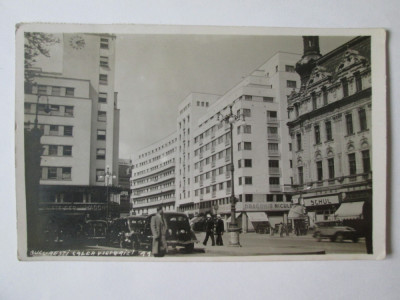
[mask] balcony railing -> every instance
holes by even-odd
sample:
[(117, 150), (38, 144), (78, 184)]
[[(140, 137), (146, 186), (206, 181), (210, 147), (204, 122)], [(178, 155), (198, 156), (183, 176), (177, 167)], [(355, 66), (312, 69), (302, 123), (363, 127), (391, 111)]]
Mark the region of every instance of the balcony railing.
[(277, 118), (267, 117), (267, 122), (270, 123), (278, 123), (278, 119)]
[(227, 171), (225, 174), (226, 179), (228, 179), (232, 176), (230, 176), (230, 172)]
[(212, 161), (211, 163), (211, 167), (214, 168), (216, 165), (216, 161)]
[(270, 167), (269, 170), (269, 174), (272, 175), (280, 175), (280, 168), (278, 167)]
[(211, 181), (213, 183), (217, 182), (216, 181), (216, 176), (212, 176)]
[(216, 147), (211, 147), (211, 153), (214, 153), (216, 149)]
[(268, 134), (267, 137), (269, 140), (279, 140), (279, 138), (280, 138), (278, 134)]
[(199, 154), (199, 158), (202, 159), (203, 157), (203, 153), (201, 151)]
[(215, 198), (216, 196), (216, 191), (212, 191), (212, 198)]
[(226, 193), (227, 195), (232, 193), (230, 192), (232, 191), (230, 187), (226, 189)]
[(278, 184), (270, 184), (270, 191), (273, 192), (280, 192), (281, 190), (281, 186)]
[(231, 156), (226, 156), (225, 159), (226, 162), (229, 162), (231, 160), (230, 157)]
[(230, 146), (230, 140), (228, 139), (226, 140), (225, 141), (225, 146)]
[(276, 150), (269, 150), (268, 153), (269, 156), (280, 156), (280, 152)]

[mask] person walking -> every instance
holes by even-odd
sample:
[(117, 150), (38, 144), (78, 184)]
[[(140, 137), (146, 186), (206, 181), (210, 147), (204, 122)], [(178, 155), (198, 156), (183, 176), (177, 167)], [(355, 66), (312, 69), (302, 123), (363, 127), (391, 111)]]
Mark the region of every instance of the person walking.
[(215, 246), (214, 233), (214, 223), (212, 219), (210, 214), (207, 214), (206, 227), (206, 234), (205, 239), (203, 243), (204, 246), (206, 246), (208, 241), (209, 236), (210, 237), (212, 242), (212, 246)]
[(283, 237), (283, 225), (282, 221), (279, 225), (279, 231), (280, 237)]
[(157, 214), (152, 217), (151, 220), (151, 229), (153, 238), (152, 251), (154, 257), (160, 257), (164, 256), (167, 251), (166, 233), (167, 229), (166, 223), (164, 218), (163, 215), (163, 211), (162, 207), (158, 207), (157, 210)]
[(217, 215), (216, 228), (216, 233), (217, 237), (216, 238), (216, 245), (219, 246), (223, 246), (223, 242), (222, 237), (224, 230), (224, 224), (223, 220), (222, 220), (220, 215)]

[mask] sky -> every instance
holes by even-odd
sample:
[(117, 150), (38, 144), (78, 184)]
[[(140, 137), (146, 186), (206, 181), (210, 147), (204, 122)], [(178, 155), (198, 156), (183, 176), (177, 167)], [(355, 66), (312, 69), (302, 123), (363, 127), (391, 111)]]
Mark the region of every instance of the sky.
[[(167, 136), (176, 130), (176, 119), (178, 115), (178, 105), (190, 92), (198, 92), (222, 95), (254, 70), (265, 62), (278, 51), (301, 54), (303, 50), (302, 36), (274, 36), (208, 35), (145, 35), (118, 35), (116, 43), (115, 89), (118, 93), (118, 106), (120, 110), (120, 158), (132, 158), (137, 151)], [(353, 37), (320, 37), (320, 46), (321, 54), (325, 54), (351, 39)], [(47, 71), (60, 71), (60, 64), (53, 62), (60, 59), (60, 52), (57, 44), (51, 51), (51, 61), (39, 58), (37, 64)]]

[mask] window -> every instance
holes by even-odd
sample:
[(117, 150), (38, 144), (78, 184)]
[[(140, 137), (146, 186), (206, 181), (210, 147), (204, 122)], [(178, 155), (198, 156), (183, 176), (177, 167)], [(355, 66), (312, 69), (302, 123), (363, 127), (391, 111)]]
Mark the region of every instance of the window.
[(104, 56), (100, 56), (100, 65), (101, 67), (105, 67), (108, 68), (109, 66), (109, 62), (108, 57)]
[(328, 171), (329, 179), (334, 179), (335, 175), (334, 163), (334, 159), (333, 158), (329, 158), (331, 159), (328, 159)]
[(364, 150), (366, 151), (362, 151), (363, 170), (364, 173), (369, 173), (371, 169), (370, 164), (370, 159), (369, 150)]
[(318, 161), (316, 162), (317, 170), (317, 179), (318, 181), (322, 181), (323, 180), (323, 176), (322, 161)]
[(278, 143), (268, 143), (268, 150), (271, 152), (279, 152)]
[(63, 146), (63, 156), (72, 156), (72, 146)]
[(241, 168), (242, 164), (241, 165), (242, 160), (238, 160), (238, 168)]
[(71, 167), (63, 167), (62, 170), (62, 180), (71, 180)]
[(312, 108), (313, 110), (317, 109), (317, 101), (316, 94), (314, 93), (311, 94), (312, 104)]
[(105, 38), (101, 38), (100, 41), (100, 48), (103, 49), (108, 49), (109, 47), (109, 40)]
[(244, 167), (251, 168), (252, 166), (252, 159), (245, 159), (244, 162)]
[(106, 149), (102, 148), (97, 148), (96, 153), (96, 159), (99, 159), (104, 160), (106, 155)]
[(252, 177), (250, 176), (245, 176), (247, 177), (243, 177), (245, 178), (244, 183), (247, 185), (251, 185), (252, 183)]
[(298, 167), (298, 183), (299, 185), (303, 185), (303, 167)]
[(107, 103), (107, 93), (99, 93), (98, 101), (101, 103)]
[(296, 88), (297, 84), (296, 81), (288, 80), (287, 81), (287, 87), (290, 88)]
[(293, 161), (291, 160), (289, 160), (290, 168), (293, 168)]
[(41, 95), (46, 94), (47, 94), (47, 86), (42, 85), (38, 85), (38, 91), (37, 93)]
[(243, 116), (247, 117), (251, 117), (251, 109), (248, 109), (244, 108), (243, 111)]
[(218, 174), (220, 175), (224, 173), (224, 167), (220, 167), (218, 170)]
[(244, 130), (245, 135), (246, 134), (250, 134), (251, 132), (251, 125), (245, 125), (243, 126)]
[(104, 130), (97, 130), (97, 140), (106, 140), (106, 131)]
[(331, 123), (332, 122), (329, 121), (325, 122), (326, 136), (327, 141), (331, 141), (333, 140), (332, 136), (332, 132)]
[(276, 127), (268, 127), (267, 130), (268, 135), (274, 135), (278, 134), (278, 128)]
[(71, 126), (64, 126), (64, 136), (72, 136), (73, 134), (73, 127)]
[(358, 72), (354, 74), (355, 78), (356, 90), (356, 92), (358, 92), (362, 90), (362, 80), (359, 72)]
[(104, 85), (108, 84), (108, 75), (106, 74), (99, 74), (99, 83)]
[(353, 128), (352, 114), (348, 114), (345, 116), (346, 120), (347, 135), (350, 135), (354, 133)]
[(270, 121), (277, 121), (277, 111), (267, 111), (267, 120)]
[(320, 134), (320, 127), (321, 126), (317, 125), (315, 126), (314, 126), (315, 142), (316, 144), (320, 144), (321, 143)]
[(251, 142), (244, 142), (244, 150), (252, 150), (252, 146)]
[(292, 151), (292, 143), (289, 143), (289, 151)]
[(351, 175), (355, 175), (356, 173), (356, 162), (355, 153), (353, 153), (348, 155), (349, 167), (349, 174)]
[(297, 151), (301, 151), (302, 149), (302, 142), (301, 133), (297, 133), (296, 135), (297, 147)]
[(274, 100), (274, 98), (272, 97), (263, 97), (263, 102), (273, 102)]
[(73, 106), (65, 106), (65, 109), (64, 116), (72, 117), (73, 116), (74, 108)]
[(31, 104), (29, 103), (24, 103), (24, 113), (30, 113), (31, 111)]
[(56, 145), (49, 145), (49, 155), (54, 155), (52, 156), (57, 155), (58, 155), (58, 146)]
[(245, 194), (245, 202), (252, 202), (253, 200), (253, 195), (251, 194)]
[(276, 72), (278, 72), (279, 68), (278, 70), (278, 65), (276, 65), (275, 70), (276, 68)]
[(107, 118), (106, 111), (98, 111), (98, 121), (105, 122), (107, 121)]
[(62, 88), (58, 87), (53, 86), (52, 89), (51, 94), (55, 96), (60, 96), (60, 93), (61, 89)]
[(299, 115), (299, 104), (296, 103), (294, 106), (295, 108), (295, 114), (297, 118)]
[(279, 168), (279, 160), (269, 160), (268, 163), (269, 168)]
[(343, 97), (347, 97), (349, 94), (348, 87), (348, 83), (347, 78), (345, 78), (341, 79), (341, 80), (343, 92)]
[(245, 94), (244, 99), (248, 101), (252, 101), (252, 96), (250, 95), (246, 95)]
[(74, 90), (76, 89), (72, 88), (68, 88), (67, 86), (66, 91), (66, 96), (74, 96)]
[(238, 180), (238, 185), (242, 185), (242, 177), (239, 177)]
[(367, 125), (366, 114), (365, 109), (361, 109), (357, 112), (359, 113), (360, 129), (362, 131), (368, 130), (367, 129)]
[(278, 177), (269, 177), (269, 184), (272, 185), (279, 185), (280, 183), (280, 178)]
[(207, 108), (209, 106), (209, 102), (205, 102)]
[(283, 195), (282, 194), (278, 194), (277, 196), (276, 194), (277, 198), (276, 201), (279, 202), (283, 202)]
[(241, 143), (238, 143), (238, 151), (241, 151)]
[(237, 134), (239, 135), (241, 131), (241, 126), (237, 126)]
[(328, 93), (326, 87), (324, 87), (322, 88), (323, 104), (326, 105), (328, 104)]
[(59, 135), (59, 129), (58, 125), (50, 125), (50, 128), (49, 135)]
[(57, 179), (57, 168), (53, 167), (48, 167), (48, 171), (47, 178), (50, 179)]
[(267, 202), (273, 202), (274, 201), (274, 197), (272, 196), (275, 196), (271, 194), (267, 194)]
[(96, 169), (96, 181), (99, 182), (104, 182), (105, 180), (105, 170), (103, 169)]
[(285, 71), (288, 72), (293, 72), (291, 73), (295, 72), (295, 67), (290, 65), (286, 65), (285, 67)]

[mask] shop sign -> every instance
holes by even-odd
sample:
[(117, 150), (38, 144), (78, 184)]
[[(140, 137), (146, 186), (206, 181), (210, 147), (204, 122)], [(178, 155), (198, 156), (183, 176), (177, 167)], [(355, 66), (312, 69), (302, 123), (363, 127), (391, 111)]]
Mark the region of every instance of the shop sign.
[(285, 210), (290, 210), (292, 204), (291, 203), (279, 202), (276, 202), (272, 203), (243, 203), (243, 210), (246, 211), (272, 211), (274, 210), (278, 211)]
[(317, 206), (326, 205), (339, 204), (339, 199), (338, 195), (335, 195), (331, 196), (327, 196), (316, 198), (308, 199), (304, 199), (304, 205), (307, 206)]

